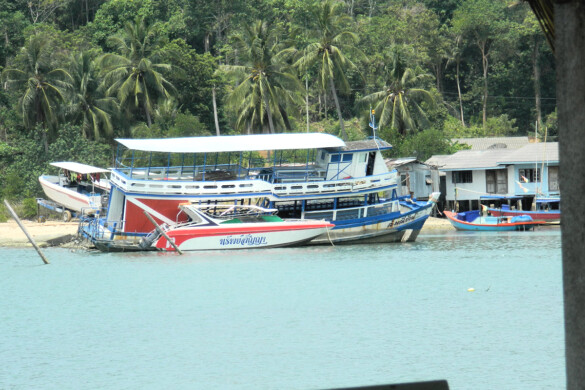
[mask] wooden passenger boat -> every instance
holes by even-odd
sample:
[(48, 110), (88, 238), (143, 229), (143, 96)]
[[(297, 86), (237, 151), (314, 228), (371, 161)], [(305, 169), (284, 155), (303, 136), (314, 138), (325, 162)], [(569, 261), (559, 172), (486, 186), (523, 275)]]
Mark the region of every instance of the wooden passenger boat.
[(321, 133), (289, 133), (165, 139), (118, 139), (119, 149), (110, 178), (111, 188), (106, 218), (84, 224), (81, 232), (92, 240), (123, 239), (147, 236), (154, 227), (143, 213), (151, 215), (157, 223), (171, 225), (188, 221), (185, 213), (179, 213), (179, 205), (185, 203), (201, 205), (254, 205), (277, 210), (283, 219), (324, 219), (334, 225), (328, 233), (311, 240), (311, 244), (379, 242), (414, 241), (433, 208), (438, 194), (434, 194), (430, 200), (418, 201), (397, 196), (398, 175), (396, 170), (388, 171), (381, 152), (391, 149), (391, 145), (377, 138), (347, 143), (335, 136)]

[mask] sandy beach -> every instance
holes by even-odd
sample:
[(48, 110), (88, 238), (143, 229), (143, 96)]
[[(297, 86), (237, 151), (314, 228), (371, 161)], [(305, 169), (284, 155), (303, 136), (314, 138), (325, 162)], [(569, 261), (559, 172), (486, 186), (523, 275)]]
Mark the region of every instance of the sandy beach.
[[(78, 221), (65, 222), (57, 221), (49, 221), (42, 223), (34, 221), (21, 221), (28, 232), (39, 246), (54, 246), (71, 241), (77, 235)], [(0, 223), (0, 246), (31, 246), (27, 238), (20, 228), (14, 220), (10, 220), (5, 223)], [(453, 229), (449, 222), (445, 219), (430, 217), (424, 225), (423, 230), (437, 230), (444, 229), (448, 230)]]
[[(29, 221), (23, 220), (22, 223), (28, 232), (39, 246), (54, 246), (69, 241), (76, 236), (78, 227), (78, 221), (65, 222), (57, 221), (49, 221), (42, 223), (34, 221)], [(32, 246), (29, 242), (26, 236), (16, 222), (12, 219), (5, 223), (0, 223), (0, 246)]]

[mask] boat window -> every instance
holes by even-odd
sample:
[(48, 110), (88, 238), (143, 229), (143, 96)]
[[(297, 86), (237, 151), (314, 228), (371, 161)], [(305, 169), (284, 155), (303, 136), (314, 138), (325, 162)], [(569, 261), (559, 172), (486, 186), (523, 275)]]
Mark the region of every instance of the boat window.
[(331, 155), (330, 163), (331, 162), (339, 162), (340, 160), (340, 154), (335, 154)]
[(359, 156), (359, 162), (364, 163), (368, 160), (367, 159), (368, 154), (366, 153), (361, 153)]
[(343, 162), (347, 162), (352, 161), (353, 155), (354, 154), (343, 154), (342, 160)]
[(325, 151), (321, 151), (320, 156), (320, 158), (321, 160), (325, 160)]

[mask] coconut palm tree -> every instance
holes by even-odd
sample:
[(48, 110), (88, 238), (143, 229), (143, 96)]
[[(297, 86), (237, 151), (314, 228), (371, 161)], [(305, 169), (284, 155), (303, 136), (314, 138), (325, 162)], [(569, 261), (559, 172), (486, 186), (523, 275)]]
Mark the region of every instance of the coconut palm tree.
[(237, 85), (228, 96), (227, 103), (236, 108), (238, 115), (236, 126), (241, 129), (247, 128), (249, 133), (253, 127), (265, 128), (266, 123), (270, 133), (275, 133), (277, 128), (290, 128), (287, 113), (287, 107), (303, 104), (299, 93), (302, 87), (295, 73), (285, 60), (288, 51), (281, 51), (272, 29), (266, 22), (257, 21), (250, 26), (246, 27), (244, 35), (235, 38), (240, 49), (243, 65), (224, 65), (220, 68), (230, 77), (236, 80)]
[(168, 99), (175, 88), (162, 74), (171, 70), (171, 64), (158, 63), (160, 52), (159, 39), (153, 28), (145, 22), (144, 18), (136, 18), (133, 23), (127, 22), (125, 27), (123, 35), (110, 37), (109, 42), (116, 46), (119, 54), (109, 53), (102, 56), (100, 63), (104, 71), (104, 82), (107, 87), (106, 92), (108, 96), (117, 96), (121, 106), (129, 106), (133, 101), (133, 106), (142, 112), (150, 128), (152, 124), (152, 117), (154, 106), (158, 99)]
[(380, 115), (379, 126), (382, 127), (388, 124), (402, 135), (406, 135), (406, 132), (416, 130), (419, 125), (427, 121), (427, 116), (420, 104), (424, 101), (434, 106), (434, 100), (430, 92), (422, 88), (422, 84), (433, 77), (429, 74), (423, 73), (417, 70), (406, 67), (399, 54), (395, 49), (391, 54), (391, 59), (387, 62), (393, 65), (387, 71), (387, 77), (384, 89), (366, 96), (359, 102), (364, 105), (369, 105), (375, 109)]
[(306, 47), (301, 58), (294, 63), (303, 74), (316, 63), (318, 67), (318, 83), (322, 91), (330, 90), (332, 94), (338, 115), (342, 137), (345, 141), (347, 138), (337, 92), (348, 93), (350, 88), (345, 72), (351, 68), (356, 69), (355, 64), (344, 54), (348, 51), (352, 50), (362, 55), (354, 46), (360, 41), (358, 35), (348, 29), (352, 19), (343, 11), (343, 4), (336, 0), (325, 0), (319, 4), (314, 15), (317, 27), (314, 33), (317, 39)]
[(66, 93), (71, 86), (71, 75), (63, 68), (57, 67), (53, 59), (53, 48), (48, 37), (44, 35), (39, 34), (30, 36), (25, 46), (21, 50), (12, 67), (6, 69), (1, 73), (7, 89), (18, 90), (21, 95), (18, 101), (18, 109), (23, 119), (24, 125), (29, 129), (33, 129), (39, 123), (42, 128), (42, 136), (45, 152), (48, 152), (49, 137), (54, 136), (59, 115), (58, 108), (64, 102)]
[(90, 51), (83, 51), (72, 56), (70, 70), (73, 80), (73, 112), (82, 118), (84, 137), (98, 139), (103, 135), (112, 136), (113, 134), (112, 114), (116, 112), (118, 104), (115, 98), (105, 96), (105, 90), (98, 75), (99, 70), (96, 61), (96, 56)]

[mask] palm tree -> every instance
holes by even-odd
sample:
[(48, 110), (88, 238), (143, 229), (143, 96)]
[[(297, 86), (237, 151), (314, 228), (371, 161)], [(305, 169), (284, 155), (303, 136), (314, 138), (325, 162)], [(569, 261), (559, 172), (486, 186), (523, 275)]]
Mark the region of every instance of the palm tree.
[(238, 115), (236, 127), (243, 129), (247, 128), (249, 133), (251, 128), (258, 126), (265, 128), (266, 122), (270, 133), (275, 133), (276, 129), (275, 122), (281, 128), (290, 128), (286, 109), (292, 105), (302, 105), (302, 99), (298, 93), (302, 88), (298, 79), (292, 69), (285, 61), (288, 50), (280, 51), (280, 47), (269, 25), (262, 21), (257, 21), (250, 26), (246, 27), (244, 36), (235, 38), (241, 49), (244, 65), (224, 65), (220, 68), (227, 73), (226, 75), (237, 80), (238, 84), (228, 96), (227, 104), (237, 107)]
[(150, 128), (152, 124), (152, 116), (155, 102), (159, 99), (167, 99), (171, 97), (169, 91), (174, 91), (173, 85), (163, 76), (163, 72), (171, 71), (171, 64), (157, 63), (160, 57), (159, 39), (152, 27), (147, 24), (143, 18), (136, 18), (134, 23), (126, 23), (123, 35), (111, 37), (109, 41), (116, 46), (120, 54), (109, 53), (102, 56), (100, 64), (104, 70), (105, 75), (104, 82), (107, 87), (106, 92), (108, 96), (116, 96), (123, 107), (133, 101), (136, 108), (142, 111)]
[(82, 128), (86, 138), (90, 138), (99, 139), (102, 134), (109, 136), (113, 136), (112, 113), (116, 111), (118, 105), (115, 97), (106, 97), (104, 88), (101, 84), (101, 80), (98, 76), (98, 68), (94, 54), (89, 51), (85, 51), (75, 54), (71, 59), (71, 74), (73, 78), (73, 92), (74, 90), (73, 111), (77, 114), (81, 115), (83, 123)]
[(335, 0), (326, 0), (318, 5), (317, 11), (314, 15), (317, 23), (316, 33), (318, 40), (308, 45), (303, 52), (303, 56), (296, 61), (295, 65), (303, 74), (314, 64), (318, 64), (318, 82), (322, 91), (330, 90), (333, 96), (339, 119), (342, 138), (347, 139), (341, 110), (337, 94), (337, 88), (343, 93), (349, 93), (350, 87), (345, 72), (350, 68), (357, 68), (346, 56), (344, 51), (353, 50), (361, 54), (354, 46), (360, 41), (358, 35), (348, 29), (351, 18), (343, 11), (343, 4)]
[(366, 96), (361, 100), (361, 104), (372, 106), (375, 110), (380, 113), (379, 126), (381, 127), (388, 124), (402, 135), (406, 135), (406, 132), (416, 130), (418, 125), (427, 121), (427, 117), (419, 102), (424, 101), (434, 106), (434, 100), (430, 92), (422, 88), (421, 85), (425, 80), (432, 78), (431, 74), (421, 73), (416, 70), (406, 67), (398, 52), (394, 51), (391, 56), (393, 58), (388, 62), (392, 64), (391, 68), (387, 70), (387, 80), (384, 89)]
[(42, 136), (45, 152), (48, 152), (48, 135), (53, 137), (58, 119), (58, 107), (65, 99), (66, 92), (71, 86), (71, 76), (65, 69), (57, 67), (53, 59), (53, 49), (50, 41), (46, 36), (38, 34), (31, 36), (16, 58), (15, 66), (4, 70), (1, 74), (7, 88), (19, 90), (22, 94), (18, 101), (18, 109), (23, 119), (24, 124), (28, 129), (32, 129), (39, 123), (42, 127)]

